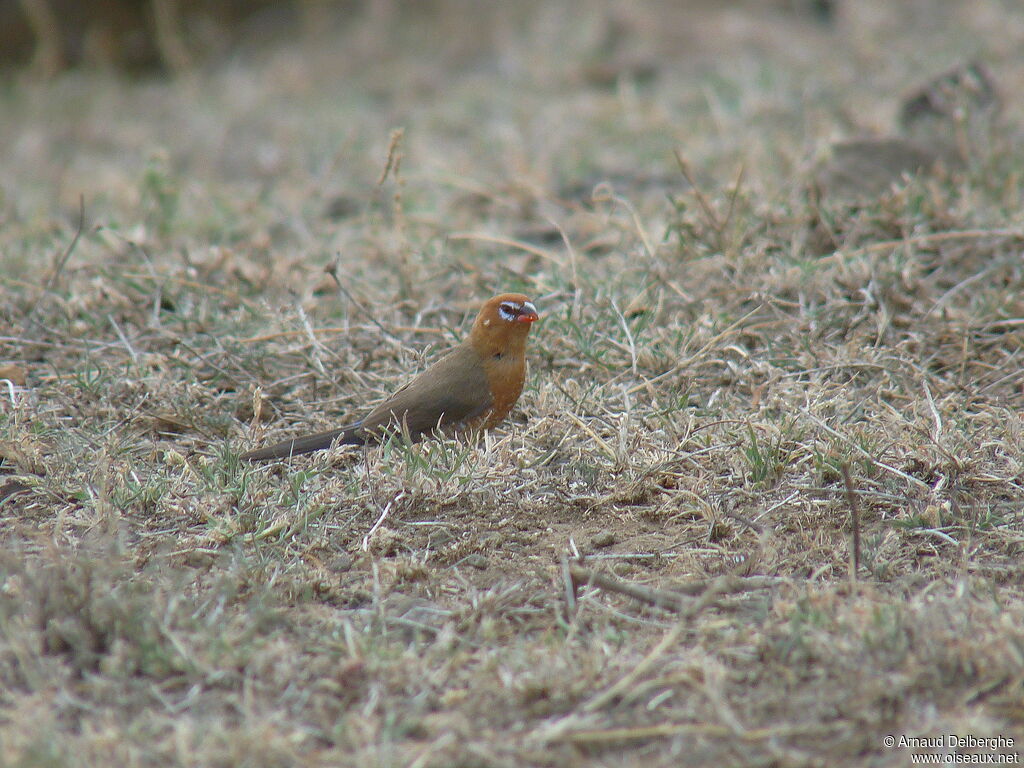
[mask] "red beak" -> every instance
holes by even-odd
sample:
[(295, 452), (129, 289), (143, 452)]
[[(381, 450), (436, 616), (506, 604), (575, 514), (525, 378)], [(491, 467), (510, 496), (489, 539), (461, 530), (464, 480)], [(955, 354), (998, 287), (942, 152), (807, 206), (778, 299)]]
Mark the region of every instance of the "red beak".
[(516, 318), (516, 322), (523, 323), (531, 323), (539, 320), (539, 315), (535, 307), (532, 302), (524, 302), (520, 311)]

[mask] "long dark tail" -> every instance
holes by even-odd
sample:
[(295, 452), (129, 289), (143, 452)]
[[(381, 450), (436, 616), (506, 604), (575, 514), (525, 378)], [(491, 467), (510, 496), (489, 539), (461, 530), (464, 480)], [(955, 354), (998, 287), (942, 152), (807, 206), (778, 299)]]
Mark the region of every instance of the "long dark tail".
[(294, 439), (284, 441), (262, 448), (246, 452), (240, 458), (247, 461), (263, 461), (273, 459), (286, 458), (328, 448), (336, 443), (340, 444), (363, 445), (366, 441), (358, 423), (344, 427)]

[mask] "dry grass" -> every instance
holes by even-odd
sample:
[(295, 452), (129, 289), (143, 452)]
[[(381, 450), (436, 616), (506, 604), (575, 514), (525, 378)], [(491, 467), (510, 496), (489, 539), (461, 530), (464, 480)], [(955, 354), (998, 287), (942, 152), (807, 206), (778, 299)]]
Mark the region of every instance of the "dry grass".
[[(854, 202), (813, 187), (814, 167), (832, 139), (895, 131), (901, 96), (956, 63), (980, 56), (1006, 95), (1024, 88), (1024, 14), (1010, 2), (954, 3), (855, 3), (829, 28), (800, 13), (800, 7), (581, 3), (480, 11), (450, 1), (384, 26), (368, 21), (173, 82), (128, 82), (97, 72), (9, 84), (0, 97), (0, 362), (4, 379), (0, 427), (0, 765), (908, 765), (910, 749), (884, 747), (883, 736), (973, 735), (1024, 738), (1024, 231), (1020, 99), (1008, 99), (1001, 115), (953, 127), (961, 164), (894, 184), (882, 195)], [(439, 442), (319, 455), (263, 468), (239, 464), (240, 451), (273, 437), (334, 424), (360, 412), (464, 332), (475, 302), (501, 289), (531, 294), (545, 315), (532, 340), (530, 380), (514, 419), (479, 445)], [(852, 509), (858, 511), (859, 563), (852, 565)], [(80, 195), (86, 224), (73, 248)]]

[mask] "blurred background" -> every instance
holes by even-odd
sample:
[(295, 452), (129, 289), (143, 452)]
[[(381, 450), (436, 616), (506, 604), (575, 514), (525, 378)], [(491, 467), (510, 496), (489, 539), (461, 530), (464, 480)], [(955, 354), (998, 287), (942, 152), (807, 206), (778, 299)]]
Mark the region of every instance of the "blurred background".
[[(0, 62), (6, 65), (29, 66), (40, 74), (51, 75), (62, 69), (84, 65), (113, 67), (130, 71), (156, 71), (183, 70), (198, 64), (206, 64), (246, 46), (259, 47), (273, 41), (307, 36), (314, 37), (360, 24), (378, 32), (409, 16), (453, 18), (498, 13), (508, 16), (540, 9), (542, 2), (518, 2), (502, 11), (502, 3), (457, 0), (166, 0), (3, 0), (0, 4)], [(836, 0), (763, 0), (759, 2), (717, 2), (706, 0), (692, 0), (686, 3), (654, 3), (677, 11), (719, 7), (735, 12), (781, 14), (829, 25), (836, 19)], [(629, 23), (625, 16), (609, 22), (603, 41), (612, 51), (620, 41), (617, 36), (629, 30), (615, 28)], [(610, 3), (557, 3), (563, 7), (613, 7)]]
[[(664, 202), (691, 185), (674, 158), (681, 152), (699, 186), (730, 189), (740, 171), (749, 199), (781, 209), (771, 220), (794, 222), (794, 250), (828, 254), (845, 241), (845, 228), (791, 213), (822, 201), (873, 200), (921, 169), (963, 169), (985, 186), (1011, 191), (1019, 187), (1015, 158), (1024, 117), (1020, 100), (1003, 98), (1024, 86), (1024, 14), (1021, 3), (1004, 0), (732, 0), (566, 0), (562, 2), (457, 0), (0, 0), (0, 69), (8, 86), (0, 95), (0, 213), (8, 228), (0, 238), (10, 274), (32, 273), (36, 250), (76, 224), (82, 195), (92, 220), (160, 257), (183, 250), (195, 255), (222, 245), (267, 267), (256, 288), (269, 291), (282, 283), (278, 269), (339, 253), (389, 293), (393, 271), (379, 271), (378, 262), (437, 266), (459, 258), (481, 263), (487, 282), (499, 282), (491, 262), (503, 247), (455, 239), (452, 233), (483, 228), (547, 247), (568, 237), (609, 247), (607, 222), (593, 216), (594, 192), (627, 198), (654, 231), (673, 226), (680, 213)], [(981, 226), (1003, 226), (1002, 207), (963, 202)], [(400, 173), (383, 174), (397, 145)], [(88, 259), (96, 243), (85, 241), (77, 256)]]

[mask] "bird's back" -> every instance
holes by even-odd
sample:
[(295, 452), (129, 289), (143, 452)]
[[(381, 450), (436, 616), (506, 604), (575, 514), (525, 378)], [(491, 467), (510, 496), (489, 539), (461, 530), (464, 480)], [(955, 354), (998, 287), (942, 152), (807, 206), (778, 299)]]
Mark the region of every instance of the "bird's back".
[(439, 427), (444, 432), (475, 428), (475, 421), (485, 418), (493, 403), (489, 382), (478, 354), (469, 344), (462, 343), (399, 390), (390, 398), (371, 411), (363, 420), (361, 426), (365, 432), (396, 425), (403, 426), (415, 440)]

